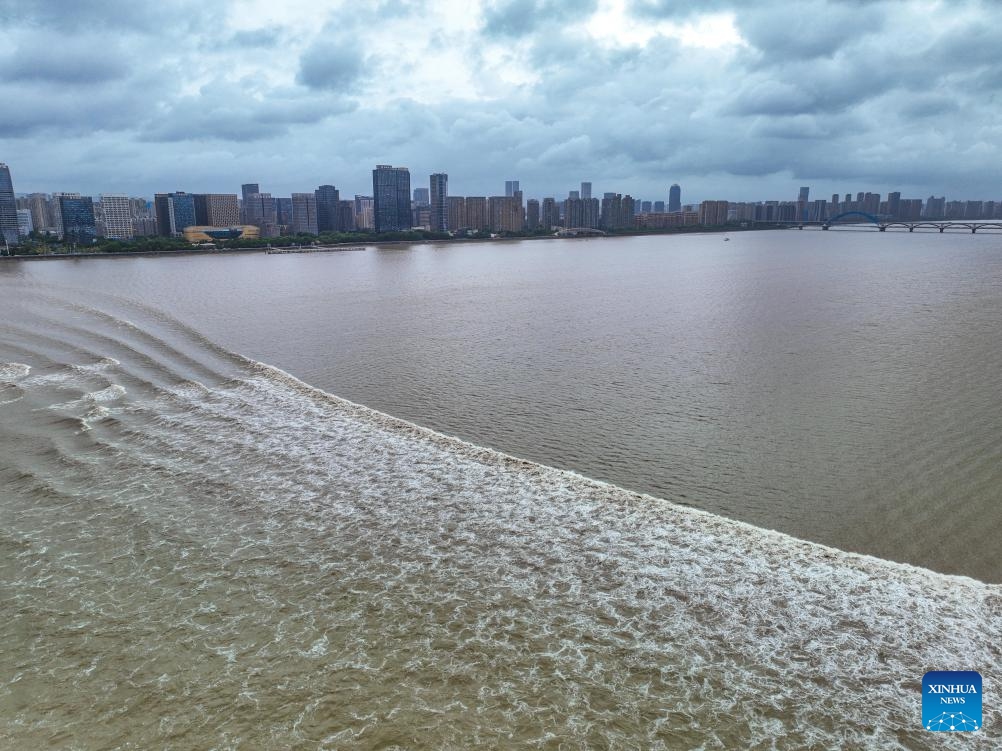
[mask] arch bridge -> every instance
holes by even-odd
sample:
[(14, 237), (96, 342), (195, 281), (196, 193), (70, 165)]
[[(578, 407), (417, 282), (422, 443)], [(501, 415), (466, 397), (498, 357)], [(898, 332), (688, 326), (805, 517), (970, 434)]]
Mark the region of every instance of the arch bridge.
[(828, 230), (834, 227), (856, 228), (870, 226), (881, 232), (889, 230), (926, 231), (935, 230), (942, 234), (948, 231), (966, 231), (973, 234), (979, 232), (1002, 232), (1002, 222), (984, 221), (940, 220), (893, 220), (860, 211), (846, 211), (822, 221), (785, 222), (786, 226), (796, 226), (799, 230), (807, 227)]

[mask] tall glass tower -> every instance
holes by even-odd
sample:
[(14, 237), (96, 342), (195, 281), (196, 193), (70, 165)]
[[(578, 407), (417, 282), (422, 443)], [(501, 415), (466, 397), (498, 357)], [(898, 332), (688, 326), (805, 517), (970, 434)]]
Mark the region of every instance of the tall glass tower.
[(396, 231), (409, 229), (412, 225), (410, 204), (411, 194), (409, 170), (404, 167), (394, 167), (387, 165), (378, 165), (373, 171), (373, 205), (375, 228), (377, 232)]
[(430, 202), (431, 208), (430, 225), (432, 231), (443, 232), (448, 229), (447, 202), (448, 191), (447, 187), (448, 175), (444, 173), (435, 173), (430, 176)]
[(671, 212), (681, 212), (681, 188), (677, 183), (670, 186), (669, 192), (668, 211)]
[(17, 245), (19, 241), (19, 235), (17, 209), (10, 172), (6, 164), (0, 162), (0, 236), (8, 247)]

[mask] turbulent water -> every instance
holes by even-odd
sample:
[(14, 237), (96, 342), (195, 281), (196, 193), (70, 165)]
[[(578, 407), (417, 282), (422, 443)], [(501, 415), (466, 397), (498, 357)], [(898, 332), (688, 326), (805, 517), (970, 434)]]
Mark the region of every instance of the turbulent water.
[[(706, 748), (995, 748), (1000, 741), (996, 682), (1002, 666), (1002, 587), (807, 543), (459, 441), (318, 391), (276, 368), (233, 354), (160, 309), (111, 295), (6, 279), (0, 283), (0, 608), (0, 746), (14, 748)], [(975, 735), (931, 734), (920, 729), (921, 674), (930, 669), (975, 669), (986, 678), (985, 728)]]

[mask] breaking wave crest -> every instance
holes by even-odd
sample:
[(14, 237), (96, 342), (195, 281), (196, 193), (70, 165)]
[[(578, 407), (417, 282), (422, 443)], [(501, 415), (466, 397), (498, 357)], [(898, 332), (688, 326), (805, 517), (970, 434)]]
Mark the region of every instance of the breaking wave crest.
[(27, 320), (58, 304), (89, 310), (87, 324), (53, 329), (35, 345), (15, 320), (0, 336), (0, 374), (20, 398), (0, 405), (0, 445), (8, 459), (0, 473), (6, 491), (0, 509), (0, 572), (7, 649), (0, 658), (0, 740), (12, 748), (71, 739), (76, 746), (322, 748), (960, 748), (988, 742), (1000, 713), (986, 701), (985, 732), (966, 738), (924, 732), (918, 714), (921, 677), (929, 669), (976, 669), (988, 678), (999, 675), (1002, 634), (1002, 587), (808, 543), (476, 446), (330, 395), (279, 369), (227, 352), (164, 313), (108, 296), (68, 304), (26, 295), (17, 302)]

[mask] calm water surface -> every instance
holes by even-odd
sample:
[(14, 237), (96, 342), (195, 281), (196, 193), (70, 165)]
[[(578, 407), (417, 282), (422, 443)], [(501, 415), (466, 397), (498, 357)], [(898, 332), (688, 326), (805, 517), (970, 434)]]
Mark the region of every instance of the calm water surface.
[[(918, 690), (925, 669), (979, 669), (989, 684), (999, 675), (1002, 611), (997, 537), (1002, 527), (1002, 409), (996, 384), (1002, 358), (1002, 237), (848, 232), (765, 232), (701, 236), (427, 246), (312, 255), (95, 259), (0, 263), (0, 584), (2, 588), (0, 738), (8, 747), (101, 748), (545, 748), (958, 747), (958, 738), (932, 738), (917, 727)], [(964, 746), (993, 748), (998, 711), (986, 701), (986, 729)], [(867, 723), (846, 723), (864, 700), (872, 708)], [(759, 528), (878, 557), (854, 556)]]

